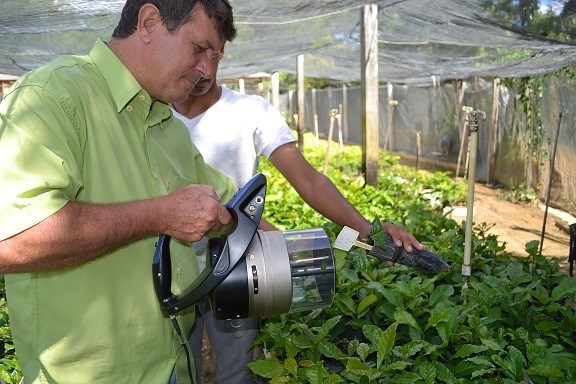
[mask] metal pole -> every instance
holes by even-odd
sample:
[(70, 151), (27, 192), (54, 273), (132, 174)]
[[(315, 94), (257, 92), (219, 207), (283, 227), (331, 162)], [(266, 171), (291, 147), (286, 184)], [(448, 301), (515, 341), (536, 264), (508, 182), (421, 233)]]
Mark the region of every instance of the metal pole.
[(545, 237), (546, 223), (552, 185), (555, 164), (555, 160), (559, 135), (563, 113), (563, 108), (561, 108), (559, 114), (556, 134), (554, 143), (550, 163), (549, 175), (549, 179), (547, 189), (544, 215), (543, 224), (538, 254), (541, 256), (542, 255), (543, 243)]
[(479, 116), (483, 121), (486, 117), (486, 113), (482, 111), (474, 111), (472, 107), (465, 106), (461, 109), (466, 113), (469, 129), (469, 158), (468, 181), (467, 211), (465, 233), (464, 258), (462, 268), (462, 288), (464, 292), (468, 286), (468, 278), (471, 274), (471, 261), (472, 239), (473, 216), (474, 204), (474, 192), (476, 177), (476, 159), (478, 138), (477, 133), (479, 125)]

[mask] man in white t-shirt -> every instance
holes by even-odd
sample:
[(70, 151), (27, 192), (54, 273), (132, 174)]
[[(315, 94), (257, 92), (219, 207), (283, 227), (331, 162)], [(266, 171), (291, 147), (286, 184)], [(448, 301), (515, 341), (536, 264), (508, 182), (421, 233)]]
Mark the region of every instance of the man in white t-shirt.
[[(259, 96), (240, 94), (216, 83), (217, 66), (223, 53), (223, 49), (214, 60), (214, 75), (197, 83), (186, 101), (172, 105), (174, 115), (185, 123), (190, 132), (193, 143), (198, 147), (206, 162), (232, 178), (238, 187), (242, 187), (256, 172), (260, 156), (266, 156), (310, 206), (327, 218), (338, 224), (356, 229), (360, 234), (360, 238), (366, 238), (371, 231), (371, 222), (362, 216), (342, 195), (330, 180), (311, 166), (296, 146), (294, 137), (281, 114), (266, 100)], [(247, 365), (254, 357), (250, 345), (257, 335), (259, 319), (238, 319), (230, 321), (215, 320), (206, 301), (197, 306), (197, 319), (190, 338), (199, 381), (201, 377), (202, 339), (205, 326), (215, 359), (218, 384), (252, 384), (252, 375)], [(426, 248), (402, 227), (387, 223), (383, 223), (383, 227), (392, 237), (398, 246), (403, 245), (408, 252), (414, 248), (421, 250)], [(204, 268), (206, 242), (195, 244), (195, 250), (199, 258), (200, 268)], [(263, 219), (259, 229), (274, 230), (274, 226)]]

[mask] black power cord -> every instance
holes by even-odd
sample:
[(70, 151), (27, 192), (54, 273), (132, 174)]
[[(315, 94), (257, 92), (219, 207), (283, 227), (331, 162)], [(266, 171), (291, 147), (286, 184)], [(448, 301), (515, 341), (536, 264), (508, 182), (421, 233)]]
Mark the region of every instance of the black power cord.
[(569, 264), (569, 275), (574, 278), (573, 269), (573, 265), (576, 260), (576, 223), (573, 223), (569, 225), (570, 243), (569, 254), (568, 258)]
[(186, 356), (188, 372), (190, 378), (190, 382), (194, 384), (194, 377), (192, 373), (191, 361), (189, 349), (189, 345), (186, 339), (183, 335), (180, 327), (175, 315), (169, 315), (175, 330), (180, 339), (180, 342), (185, 352)]

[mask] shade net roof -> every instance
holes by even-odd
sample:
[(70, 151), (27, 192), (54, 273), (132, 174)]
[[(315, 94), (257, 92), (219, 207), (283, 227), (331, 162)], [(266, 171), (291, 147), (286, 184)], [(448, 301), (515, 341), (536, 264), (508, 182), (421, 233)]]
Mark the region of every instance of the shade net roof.
[[(398, 0), (366, 1), (336, 0), (328, 1), (306, 0), (277, 1), (263, 0), (231, 0), (239, 33), (237, 38), (227, 45), (225, 58), (220, 62), (219, 79), (241, 77), (260, 72), (296, 72), (297, 55), (304, 54), (305, 76), (329, 78), (340, 81), (356, 81), (361, 79), (361, 11), (364, 4), (378, 4), (379, 77), (381, 81), (407, 84), (439, 82), (452, 79), (465, 79), (472, 76), (489, 77), (524, 77), (553, 71), (576, 63), (576, 45), (553, 41), (516, 31), (510, 26), (498, 24), (484, 9), (483, 0)], [(87, 54), (98, 36), (107, 40), (117, 22), (124, 1), (110, 0), (0, 0), (0, 74), (20, 75), (63, 54)], [(548, 0), (559, 4), (563, 1)]]

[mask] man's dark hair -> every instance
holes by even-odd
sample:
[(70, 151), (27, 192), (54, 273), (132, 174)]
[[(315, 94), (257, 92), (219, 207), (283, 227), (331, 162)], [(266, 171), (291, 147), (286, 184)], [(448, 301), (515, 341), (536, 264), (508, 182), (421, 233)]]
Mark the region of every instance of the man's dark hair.
[(206, 13), (209, 18), (214, 20), (220, 37), (225, 41), (232, 41), (236, 36), (237, 32), (234, 23), (232, 8), (228, 0), (127, 0), (122, 11), (119, 22), (111, 37), (122, 39), (127, 37), (136, 31), (138, 16), (140, 10), (142, 6), (148, 3), (153, 4), (159, 11), (163, 21), (169, 32), (174, 32), (181, 26), (192, 20), (194, 16), (193, 10), (195, 5), (200, 5)]

